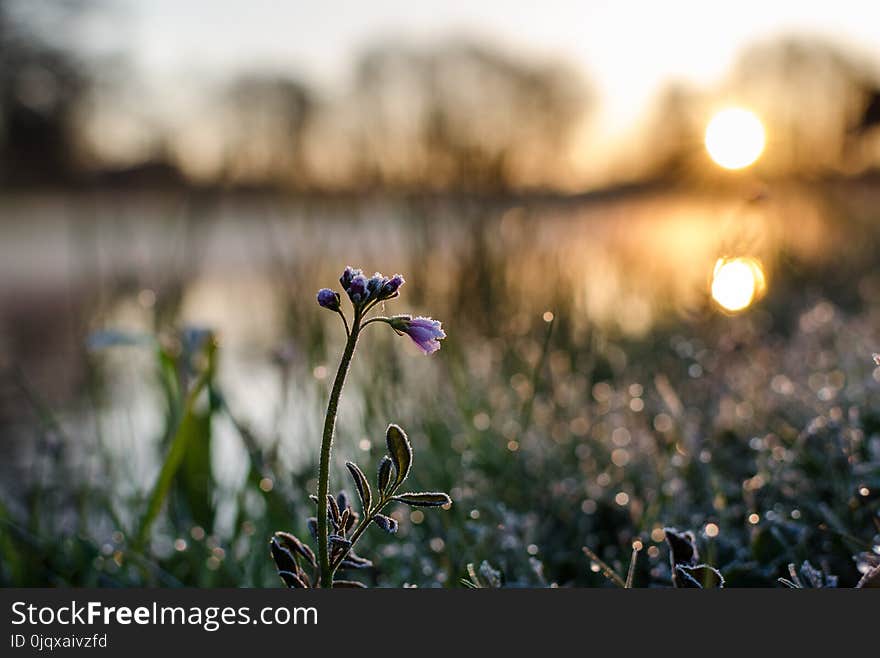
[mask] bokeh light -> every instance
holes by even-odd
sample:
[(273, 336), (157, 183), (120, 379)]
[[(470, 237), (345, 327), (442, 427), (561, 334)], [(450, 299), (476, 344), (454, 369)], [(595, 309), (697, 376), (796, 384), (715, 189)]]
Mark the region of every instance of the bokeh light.
[(727, 108), (716, 113), (708, 123), (705, 134), (705, 146), (712, 160), (722, 168), (734, 170), (744, 168), (754, 163), (761, 155), (764, 149), (766, 140), (764, 127), (759, 118), (751, 111), (741, 108)]
[(717, 260), (714, 268), (711, 286), (711, 297), (725, 311), (733, 313), (744, 310), (763, 295), (766, 289), (766, 278), (763, 267), (757, 259), (748, 257), (739, 257), (729, 259), (721, 258)]

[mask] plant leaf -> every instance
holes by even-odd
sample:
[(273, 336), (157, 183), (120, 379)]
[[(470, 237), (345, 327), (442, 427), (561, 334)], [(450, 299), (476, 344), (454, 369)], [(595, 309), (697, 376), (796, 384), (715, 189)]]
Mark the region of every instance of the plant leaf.
[(702, 564), (691, 566), (679, 564), (675, 568), (676, 574), (678, 578), (674, 580), (675, 586), (681, 588), (698, 588), (702, 589), (723, 588), (725, 580), (718, 570), (708, 565)]
[(447, 505), (452, 503), (451, 499), (446, 493), (438, 492), (409, 492), (396, 495), (391, 499), (413, 506), (422, 507), (433, 507)]
[(328, 540), (332, 550), (333, 549), (339, 547), (347, 549), (351, 546), (352, 542), (344, 537), (335, 534), (333, 535), (329, 535)]
[(339, 507), (336, 500), (332, 495), (328, 494), (327, 496), (328, 512), (328, 517), (334, 525), (338, 528), (340, 524), (340, 512)]
[[(210, 386), (214, 368), (210, 364), (208, 369), (200, 375), (187, 394), (184, 402), (182, 418), (174, 434), (158, 476), (150, 494), (146, 508), (140, 520), (134, 541), (135, 546), (142, 547), (149, 541), (152, 525), (158, 517), (174, 482), (176, 476), (190, 445), (199, 439), (197, 428), (197, 404), (203, 390)], [(216, 344), (212, 341), (208, 350), (208, 363), (213, 365), (213, 357)]]
[(351, 560), (351, 554), (339, 563), (339, 569), (366, 569), (373, 566), (373, 563), (365, 557), (360, 557), (356, 560)]
[(295, 558), (290, 550), (282, 545), (276, 536), (270, 540), (270, 549), (273, 560), (278, 570), (282, 572), (296, 572), (298, 568)]
[(349, 508), (347, 520), (342, 530), (345, 532), (350, 531), (360, 517), (353, 509)]
[(292, 534), (281, 531), (275, 532), (275, 539), (280, 542), (282, 546), (295, 553), (297, 553), (307, 560), (313, 568), (317, 565), (315, 554), (310, 547), (302, 542)]
[(693, 533), (689, 531), (680, 532), (673, 528), (664, 528), (664, 535), (667, 543), (670, 549), (670, 561), (673, 568), (677, 565), (681, 564), (688, 565), (695, 565), (699, 559), (699, 555)]
[(373, 564), (369, 559), (358, 556), (353, 551), (349, 551), (344, 560), (340, 564), (340, 568), (350, 568), (359, 569), (371, 567)]
[(395, 483), (395, 488), (404, 482), (409, 473), (412, 464), (413, 452), (410, 442), (405, 432), (398, 426), (394, 424), (390, 424), (387, 429), (386, 434), (386, 441), (389, 452), (394, 464), (396, 472)]
[(373, 520), (381, 529), (390, 534), (395, 534), (398, 529), (398, 522), (393, 518), (380, 514), (376, 514), (373, 518)]
[(353, 480), (360, 498), (364, 515), (368, 514), (371, 508), (372, 498), (372, 492), (369, 484), (364, 474), (358, 466), (352, 462), (349, 461), (345, 464)]
[(366, 588), (366, 585), (362, 583), (357, 581), (341, 580), (335, 580), (331, 583), (333, 588)]
[(352, 545), (351, 541), (339, 535), (332, 534), (328, 536), (330, 557), (332, 561), (339, 559), (341, 560), (350, 549)]
[(382, 457), (379, 463), (377, 475), (377, 482), (379, 491), (382, 493), (386, 492), (391, 479), (392, 463), (391, 458), (386, 455)]
[(307, 588), (306, 584), (295, 574), (288, 571), (278, 571), (279, 576), (288, 588)]
[(676, 565), (674, 571), (672, 580), (674, 588), (691, 588), (702, 589), (702, 586), (698, 580), (688, 572), (684, 565)]
[(856, 586), (858, 588), (880, 588), (880, 564), (864, 574)]

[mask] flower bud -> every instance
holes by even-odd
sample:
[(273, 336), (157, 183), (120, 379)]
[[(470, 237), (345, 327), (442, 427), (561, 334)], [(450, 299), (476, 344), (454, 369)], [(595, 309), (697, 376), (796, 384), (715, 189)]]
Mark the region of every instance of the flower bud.
[(346, 290), (352, 302), (356, 304), (359, 304), (369, 299), (369, 293), (367, 289), (368, 280), (361, 274), (355, 274)]
[(399, 525), (396, 520), (388, 516), (381, 514), (376, 514), (373, 518), (374, 523), (387, 533), (394, 534), (398, 531)]
[(412, 319), (410, 315), (403, 314), (392, 316), (389, 320), (390, 326), (399, 334), (405, 333), (409, 325), (409, 323)]
[(405, 279), (399, 274), (395, 274), (392, 278), (386, 281), (381, 291), (381, 299), (388, 299), (398, 295), (399, 288), (405, 283)]
[(332, 311), (338, 311), (340, 308), (340, 295), (336, 292), (327, 288), (322, 288), (317, 294), (317, 301), (319, 305)]
[(380, 272), (376, 272), (367, 284), (367, 290), (369, 294), (369, 298), (373, 299), (379, 296), (388, 281)]
[(351, 266), (347, 266), (344, 271), (340, 278), (340, 283), (343, 289), (347, 291), (353, 279), (357, 275), (362, 274), (362, 270), (353, 268)]

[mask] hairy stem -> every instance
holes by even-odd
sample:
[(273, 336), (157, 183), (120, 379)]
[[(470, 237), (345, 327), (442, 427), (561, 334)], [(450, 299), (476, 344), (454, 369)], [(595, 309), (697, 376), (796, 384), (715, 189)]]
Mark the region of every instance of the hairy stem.
[(391, 498), (382, 498), (379, 503), (370, 510), (361, 521), (353, 533), (350, 539), (350, 544), (348, 548), (335, 559), (331, 566), (331, 578), (342, 562), (353, 549), (357, 541), (370, 524), (374, 516), (380, 512), (391, 500)]
[(346, 336), (350, 338), (350, 331), (347, 320), (344, 313), (340, 310), (337, 310), (337, 312), (340, 316), (343, 322), (345, 328)]
[(362, 326), (364, 327), (372, 323), (379, 322), (384, 322), (390, 324), (390, 318), (382, 316), (375, 316), (364, 322)]
[(318, 546), (321, 587), (332, 588), (333, 574), (329, 559), (327, 497), (329, 492), (329, 477), (331, 453), (339, 400), (355, 349), (360, 329), (361, 313), (356, 310), (343, 354), (335, 378), (329, 399), (322, 436), (319, 471), (317, 520), (318, 526)]

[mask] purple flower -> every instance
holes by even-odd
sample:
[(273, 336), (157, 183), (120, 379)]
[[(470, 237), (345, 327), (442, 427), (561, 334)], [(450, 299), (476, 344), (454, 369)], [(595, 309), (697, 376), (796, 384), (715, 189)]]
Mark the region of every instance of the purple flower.
[(347, 266), (344, 271), (340, 278), (340, 283), (343, 289), (347, 292), (350, 285), (355, 276), (362, 274), (362, 270), (353, 268), (351, 266)]
[(398, 295), (398, 290), (405, 282), (405, 280), (401, 274), (395, 274), (392, 278), (385, 283), (381, 291), (382, 299), (388, 299)]
[(440, 349), (440, 340), (447, 337), (441, 326), (441, 322), (428, 317), (419, 317), (413, 318), (403, 315), (390, 318), (390, 324), (394, 330), (401, 334), (407, 334), (424, 354), (428, 355)]
[(323, 288), (317, 294), (317, 301), (319, 305), (333, 311), (338, 311), (340, 308), (340, 295), (331, 289)]
[(369, 301), (383, 301), (398, 296), (398, 290), (405, 280), (399, 273), (389, 279), (377, 271), (369, 280), (363, 274), (362, 270), (347, 265), (340, 278), (340, 283), (352, 302), (356, 305), (361, 305)]
[(380, 273), (376, 272), (367, 284), (367, 291), (369, 294), (369, 298), (376, 298), (383, 289), (388, 280)]
[(359, 273), (354, 275), (346, 290), (352, 302), (358, 304), (366, 301), (369, 297), (369, 293), (367, 288), (368, 280), (361, 274)]

